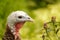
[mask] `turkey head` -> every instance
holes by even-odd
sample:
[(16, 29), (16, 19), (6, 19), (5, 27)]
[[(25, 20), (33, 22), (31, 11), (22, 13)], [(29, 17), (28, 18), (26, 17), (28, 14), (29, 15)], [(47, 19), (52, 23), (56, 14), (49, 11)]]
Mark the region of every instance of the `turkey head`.
[[(28, 21), (29, 22), (33, 22), (33, 20), (26, 12), (22, 11), (16, 11), (14, 12), (13, 12), (8, 16), (7, 21), (7, 29), (5, 33), (5, 37), (2, 39), (5, 40), (5, 39), (10, 40), (21, 40), (19, 37), (19, 32), (20, 28), (24, 25), (24, 23)], [(10, 34), (9, 35), (11, 34), (12, 35), (14, 36), (12, 37), (13, 39), (6, 39), (10, 36), (6, 37), (6, 35)]]

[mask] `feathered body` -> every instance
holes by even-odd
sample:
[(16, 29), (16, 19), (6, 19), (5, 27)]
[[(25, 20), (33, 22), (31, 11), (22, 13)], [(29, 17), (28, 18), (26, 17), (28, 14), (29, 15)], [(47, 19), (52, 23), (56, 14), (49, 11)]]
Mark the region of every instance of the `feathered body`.
[(15, 35), (12, 34), (11, 30), (7, 25), (6, 31), (3, 38), (1, 39), (3, 40), (21, 40), (19, 37), (19, 36), (15, 39)]
[(28, 21), (32, 22), (33, 21), (31, 17), (28, 16), (25, 12), (21, 11), (14, 11), (16, 12), (12, 12), (8, 17), (7, 20), (7, 24), (6, 31), (2, 39), (3, 40), (21, 40), (21, 38), (19, 36), (19, 30), (23, 25), (26, 21)]

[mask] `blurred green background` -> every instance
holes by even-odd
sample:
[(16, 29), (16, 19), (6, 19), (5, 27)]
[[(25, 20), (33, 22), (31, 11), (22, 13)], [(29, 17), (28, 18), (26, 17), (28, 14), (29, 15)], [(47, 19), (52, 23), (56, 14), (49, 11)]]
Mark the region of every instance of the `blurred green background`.
[[(50, 20), (52, 16), (56, 16), (56, 19), (59, 23), (60, 19), (60, 0), (0, 0), (0, 36), (0, 40), (3, 40), (1, 38), (2, 38), (5, 31), (6, 25), (6, 21), (7, 17), (10, 13), (14, 11), (21, 10), (27, 12), (27, 14), (31, 16), (35, 21), (35, 23), (26, 22), (24, 26), (22, 27), (20, 31), (20, 35), (22, 40), (43, 40), (43, 39), (42, 36), (43, 35), (45, 31), (43, 27), (43, 24), (46, 22), (50, 21)], [(51, 39), (52, 40), (59, 40), (55, 34), (53, 33), (55, 32), (49, 31), (51, 32), (47, 32), (51, 34), (49, 34), (49, 38), (48, 38), (46, 37), (44, 40), (51, 40), (49, 39), (50, 37)], [(60, 32), (58, 32), (58, 37), (60, 34)], [(53, 29), (52, 25), (51, 26)], [(42, 29), (43, 29), (43, 30), (42, 31)], [(54, 35), (53, 36), (53, 34), (54, 34)]]

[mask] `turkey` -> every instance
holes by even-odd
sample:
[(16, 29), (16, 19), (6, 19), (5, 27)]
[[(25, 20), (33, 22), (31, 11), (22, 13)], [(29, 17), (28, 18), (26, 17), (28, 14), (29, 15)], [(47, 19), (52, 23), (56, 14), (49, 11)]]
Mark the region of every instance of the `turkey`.
[(13, 12), (9, 15), (7, 19), (7, 23), (6, 30), (2, 39), (3, 40), (21, 40), (21, 38), (19, 36), (19, 30), (24, 24), (24, 23), (28, 21), (29, 22), (33, 22), (33, 19), (27, 14), (25, 13), (27, 12), (21, 11), (17, 11)]

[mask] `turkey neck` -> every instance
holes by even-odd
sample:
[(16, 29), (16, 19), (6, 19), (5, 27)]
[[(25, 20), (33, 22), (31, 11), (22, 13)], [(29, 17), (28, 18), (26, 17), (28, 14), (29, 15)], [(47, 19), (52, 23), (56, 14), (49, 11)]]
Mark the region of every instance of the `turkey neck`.
[(18, 36), (19, 38), (19, 29), (23, 26), (25, 22), (19, 22), (15, 23), (15, 32), (14, 36), (15, 34), (15, 38), (16, 40)]
[[(14, 26), (15, 26), (15, 34), (13, 34), (14, 32), (11, 32), (11, 30), (7, 24), (5, 35), (11, 35), (11, 38), (13, 38), (13, 40), (19, 40), (17, 39), (21, 40), (19, 37), (19, 32), (20, 28), (24, 25), (25, 22), (17, 22), (17, 24), (16, 22)], [(14, 28), (13, 27), (13, 29), (14, 29)]]

